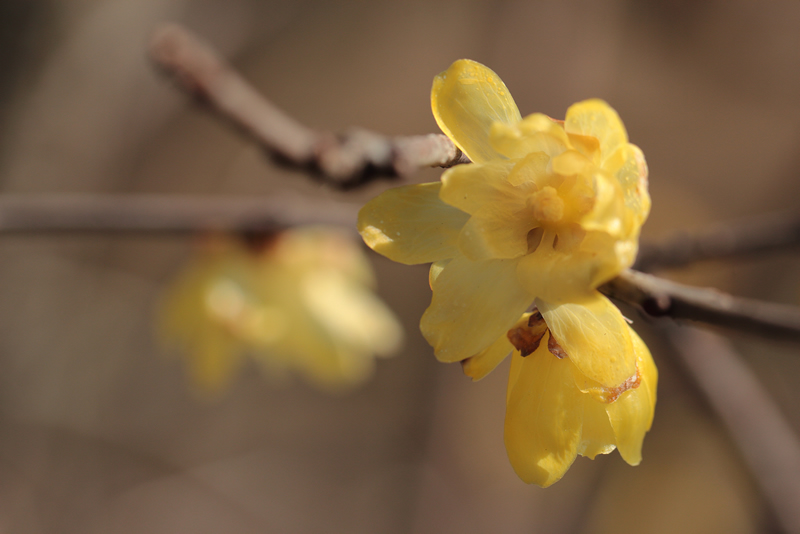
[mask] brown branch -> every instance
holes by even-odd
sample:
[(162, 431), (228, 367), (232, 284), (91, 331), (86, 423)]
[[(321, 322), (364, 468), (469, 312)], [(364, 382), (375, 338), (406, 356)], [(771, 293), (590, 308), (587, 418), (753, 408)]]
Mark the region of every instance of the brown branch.
[(800, 341), (800, 308), (791, 306), (735, 297), (713, 289), (707, 289), (688, 286), (629, 269), (599, 288), (601, 292), (610, 297), (635, 306), (648, 315), (654, 317), (668, 316), (674, 319), (690, 320), (770, 338)]
[(800, 534), (800, 440), (771, 398), (768, 390), (759, 382), (728, 341), (712, 333), (686, 328), (669, 328), (668, 334), (684, 366), (727, 428), (785, 532)]
[(697, 261), (742, 256), (755, 256), (765, 253), (800, 247), (800, 217), (795, 213), (776, 213), (767, 215), (761, 215), (717, 225), (695, 233), (680, 232), (660, 243), (642, 243), (634, 269), (645, 271), (681, 266)]
[(127, 233), (195, 233), (204, 231), (255, 232), (303, 224), (328, 224), (354, 229), (358, 206), (317, 200), (292, 195), (273, 195), (269, 197), (196, 197), (180, 195), (147, 195), (51, 194), (47, 195), (0, 195), (0, 234), (27, 234), (61, 232), (98, 233), (118, 232)]
[(404, 176), (421, 168), (433, 166), (446, 167), (469, 162), (468, 158), (445, 136), (440, 134), (392, 138), (360, 129), (354, 129), (339, 135), (312, 130), (284, 113), (264, 97), (211, 48), (185, 29), (176, 25), (168, 25), (157, 31), (152, 41), (150, 51), (151, 57), (160, 68), (175, 78), (181, 88), (237, 127), (257, 142), (279, 162), (314, 174), (327, 183), (343, 189), (355, 187), (377, 178)]

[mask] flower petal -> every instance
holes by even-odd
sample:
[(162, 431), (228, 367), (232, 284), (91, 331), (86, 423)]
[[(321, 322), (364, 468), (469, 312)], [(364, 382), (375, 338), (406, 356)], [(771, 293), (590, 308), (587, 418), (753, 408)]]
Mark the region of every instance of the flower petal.
[(509, 459), (516, 473), (523, 481), (546, 487), (559, 480), (573, 463), (581, 443), (584, 396), (574, 385), (569, 361), (556, 358), (548, 351), (546, 343), (542, 343), (534, 353), (524, 358), (515, 352), (512, 357), (512, 367), (515, 372), (510, 377), (504, 436)]
[(599, 142), (601, 155), (600, 159), (601, 163), (611, 156), (616, 149), (628, 141), (626, 130), (616, 111), (605, 102), (598, 99), (591, 99), (574, 104), (568, 108), (565, 121), (565, 130), (569, 133), (595, 137)]
[(458, 239), (458, 245), (461, 252), (469, 259), (478, 260), (495, 258), (500, 259), (510, 259), (520, 257), (527, 253), (528, 249), (527, 235), (532, 228), (531, 220), (519, 216), (520, 214), (501, 205), (494, 204), (485, 206), (469, 219), (462, 229)]
[(577, 450), (579, 454), (593, 459), (599, 454), (608, 454), (616, 448), (616, 438), (605, 409), (606, 405), (595, 400), (591, 395), (583, 394), (583, 423), (580, 443)]
[(491, 345), (486, 349), (478, 354), (462, 361), (462, 369), (467, 376), (471, 377), (474, 382), (482, 379), (498, 366), (514, 349), (505, 332)]
[(631, 211), (635, 218), (635, 224), (641, 225), (649, 214), (651, 203), (648, 191), (648, 169), (644, 156), (639, 148), (631, 144), (625, 144), (616, 150), (607, 160), (604, 169), (615, 177), (620, 184), (624, 193), (626, 207)]
[(387, 190), (369, 202), (360, 210), (358, 220), (358, 229), (365, 242), (370, 248), (394, 261), (406, 264), (414, 264), (432, 262), (451, 257), (458, 253), (457, 240), (459, 232), (468, 219), (469, 215), (439, 200), (440, 183), (430, 183), (400, 187)]
[(508, 176), (515, 167), (516, 161), (506, 160), (499, 160), (484, 164), (460, 165), (445, 171), (441, 178), (442, 185), (439, 195), (442, 201), (466, 213), (473, 214), (488, 204), (499, 203), (516, 203), (524, 206), (524, 199), (520, 199), (520, 192), (508, 183)]
[(533, 297), (520, 287), (516, 278), (516, 262), (512, 260), (493, 260), (471, 261), (458, 254), (432, 280), (433, 297), (431, 304), (422, 316), (420, 327), (423, 335), (433, 347), (437, 358), (444, 362), (460, 361), (479, 353), (491, 345), (514, 324), (533, 301)]
[(570, 359), (585, 376), (609, 388), (617, 387), (636, 373), (636, 358), (630, 328), (619, 310), (605, 297), (595, 291), (579, 301), (553, 305), (537, 298), (536, 304), (555, 338), (568, 355)]
[(475, 163), (484, 162), (502, 157), (489, 144), (489, 133), (492, 123), (497, 122), (512, 124), (520, 120), (521, 116), (512, 96), (503, 82), (494, 72), (479, 63), (469, 60), (463, 59), (455, 62), (445, 71), (438, 75), (434, 80), (431, 97), (433, 114), (441, 130)]
[(583, 241), (579, 250), (562, 250), (555, 241), (557, 233), (547, 229), (534, 252), (528, 254), (518, 260), (518, 280), (527, 291), (540, 299), (551, 303), (564, 302), (583, 298), (596, 284), (596, 276), (600, 263), (609, 259), (613, 260), (613, 243), (605, 254), (595, 251), (583, 251)]
[(658, 373), (647, 346), (635, 332), (631, 331), (631, 335), (638, 363), (641, 380), (639, 387), (626, 391), (615, 402), (605, 405), (609, 420), (614, 431), (618, 448), (621, 455), (626, 462), (631, 465), (638, 465), (641, 460), (641, 450), (644, 437), (651, 426), (655, 407)]
[(518, 123), (510, 123), (496, 122), (492, 125), (489, 135), (491, 145), (499, 153), (510, 158), (521, 158), (530, 153), (539, 152), (543, 153), (549, 157), (553, 157), (561, 153), (569, 147), (570, 141), (562, 125), (543, 114), (538, 113), (527, 116)]

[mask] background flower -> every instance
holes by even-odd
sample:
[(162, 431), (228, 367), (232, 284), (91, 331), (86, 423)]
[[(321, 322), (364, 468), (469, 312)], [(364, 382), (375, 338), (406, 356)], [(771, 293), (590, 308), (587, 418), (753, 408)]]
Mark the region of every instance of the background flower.
[(205, 390), (216, 391), (228, 385), (244, 354), (250, 354), (272, 374), (293, 370), (324, 389), (339, 389), (360, 383), (372, 373), (374, 356), (386, 356), (398, 349), (403, 333), (392, 313), (371, 291), (374, 281), (372, 272), (362, 253), (348, 237), (331, 230), (312, 228), (285, 231), (250, 246), (241, 241), (226, 239), (207, 244), (201, 253), (177, 279), (165, 298), (162, 325), (164, 337), (184, 350), (194, 382)]

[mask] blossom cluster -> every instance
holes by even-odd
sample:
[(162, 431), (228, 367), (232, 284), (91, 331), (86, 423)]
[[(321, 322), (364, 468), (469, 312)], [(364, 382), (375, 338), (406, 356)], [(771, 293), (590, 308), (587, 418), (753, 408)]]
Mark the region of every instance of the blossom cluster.
[(257, 242), (228, 238), (212, 239), (176, 279), (165, 296), (160, 324), (164, 339), (183, 350), (193, 381), (202, 392), (216, 392), (228, 385), (243, 361), (243, 355), (250, 354), (272, 377), (294, 371), (324, 389), (337, 390), (360, 383), (372, 373), (375, 356), (388, 356), (396, 350), (402, 339), (402, 329), (393, 314), (373, 292), (374, 276), (368, 261), (358, 245), (341, 232), (316, 227), (284, 231)]

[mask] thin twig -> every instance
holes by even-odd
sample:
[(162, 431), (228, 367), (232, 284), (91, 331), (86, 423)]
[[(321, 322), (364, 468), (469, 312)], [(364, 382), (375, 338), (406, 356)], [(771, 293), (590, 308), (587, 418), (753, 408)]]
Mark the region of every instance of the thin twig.
[(642, 243), (634, 269), (645, 271), (681, 266), (697, 261), (742, 256), (756, 256), (760, 254), (800, 247), (800, 216), (796, 213), (773, 213), (715, 225), (707, 229), (694, 233), (680, 232), (660, 243)]
[(800, 533), (800, 440), (771, 398), (768, 391), (755, 377), (728, 341), (710, 332), (684, 328), (669, 328), (668, 334), (682, 362), (731, 434), (743, 457), (786, 533)]
[(792, 306), (736, 297), (726, 294), (715, 289), (694, 287), (681, 284), (636, 271), (628, 270), (599, 288), (601, 292), (612, 298), (635, 306), (648, 315), (654, 317), (668, 316), (674, 319), (690, 320), (735, 330), (764, 337), (796, 341), (800, 341), (800, 308)]
[(303, 224), (328, 224), (354, 229), (358, 207), (352, 204), (338, 203), (285, 194), (266, 197), (207, 197), (176, 195), (153, 195), (50, 194), (46, 195), (0, 195), (0, 234), (27, 234), (63, 232), (80, 233), (195, 233), (207, 231), (245, 232), (266, 230)]
[(349, 189), (381, 177), (396, 177), (409, 174), (421, 168), (434, 166), (448, 167), (470, 161), (445, 135), (439, 134), (392, 138), (360, 129), (354, 129), (339, 135), (312, 130), (289, 116), (267, 100), (209, 46), (187, 30), (177, 25), (167, 25), (156, 32), (150, 47), (151, 57), (160, 68), (175, 78), (181, 88), (243, 131), (283, 164), (313, 173), (327, 183), (343, 189)]

